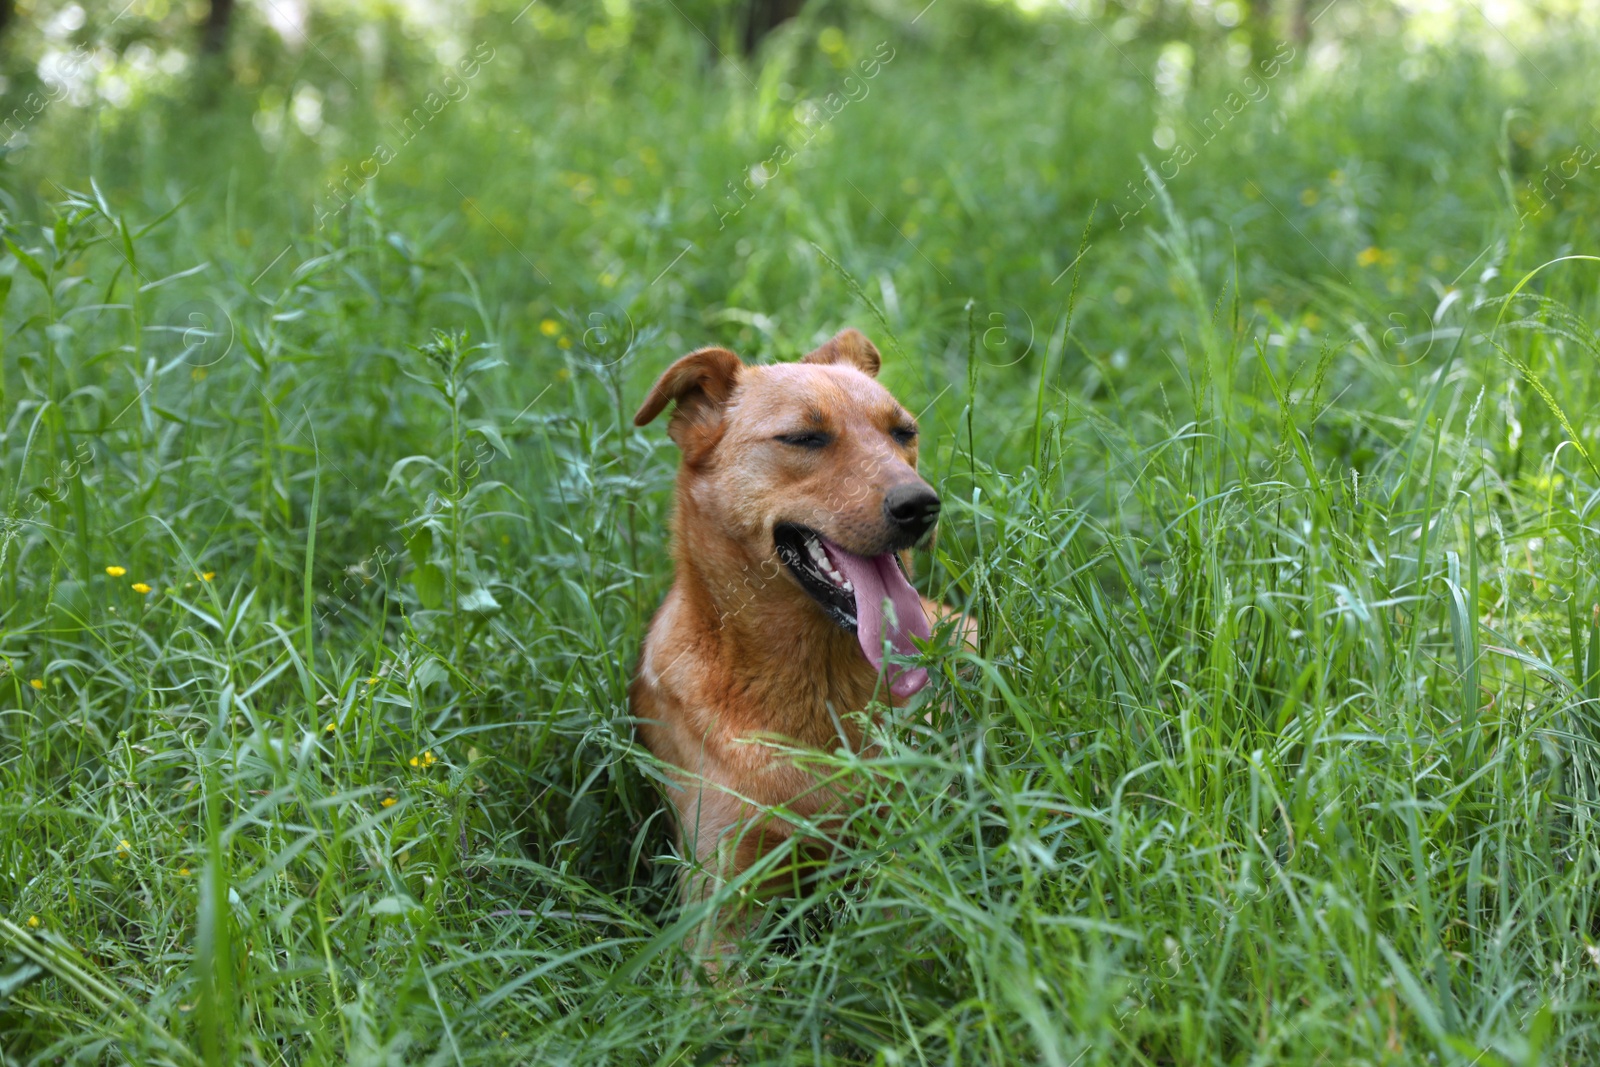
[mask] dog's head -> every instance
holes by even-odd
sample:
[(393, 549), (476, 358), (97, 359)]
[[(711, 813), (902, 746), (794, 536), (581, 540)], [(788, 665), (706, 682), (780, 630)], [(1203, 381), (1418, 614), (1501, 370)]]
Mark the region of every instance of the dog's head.
[[(858, 330), (846, 329), (797, 363), (749, 367), (728, 349), (704, 348), (679, 359), (658, 379), (634, 419), (644, 426), (675, 401), (668, 432), (683, 453), (682, 489), (690, 495), (698, 529), (679, 529), (680, 539), (723, 538), (749, 568), (772, 560), (773, 593), (797, 588), (796, 610), (819, 610), (857, 637), (869, 662), (881, 668), (884, 638), (903, 653), (915, 650), (908, 637), (929, 635), (920, 600), (903, 573), (896, 553), (915, 545), (934, 525), (940, 508), (938, 495), (916, 472), (918, 430), (913, 416), (875, 379), (881, 363), (878, 350)], [(907, 697), (926, 683), (926, 671), (891, 671), (891, 691)]]

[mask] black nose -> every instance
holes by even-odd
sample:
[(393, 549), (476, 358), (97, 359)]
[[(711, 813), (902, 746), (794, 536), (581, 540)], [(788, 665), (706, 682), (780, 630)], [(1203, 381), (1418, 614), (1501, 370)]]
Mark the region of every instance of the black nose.
[(920, 483), (908, 483), (891, 488), (885, 495), (883, 506), (885, 517), (900, 534), (913, 541), (922, 536), (936, 521), (940, 508), (940, 500), (932, 488)]

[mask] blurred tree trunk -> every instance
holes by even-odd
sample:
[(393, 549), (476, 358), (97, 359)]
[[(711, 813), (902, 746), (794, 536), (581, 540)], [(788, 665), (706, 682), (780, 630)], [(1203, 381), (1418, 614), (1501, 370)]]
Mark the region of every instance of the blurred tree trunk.
[(1294, 0), (1291, 16), (1290, 31), (1291, 38), (1296, 46), (1303, 46), (1309, 40), (1310, 28), (1308, 10), (1311, 0)]
[[(1259, 59), (1272, 54), (1282, 40), (1279, 23), (1274, 18), (1274, 0), (1246, 0), (1247, 24), (1253, 58)], [(1288, 39), (1298, 48), (1309, 40), (1311, 30), (1309, 8), (1313, 0), (1286, 0), (1284, 6)]]
[(1258, 62), (1277, 51), (1273, 21), (1273, 0), (1246, 0), (1245, 6), (1247, 13), (1246, 27), (1249, 39), (1252, 63)]
[(743, 7), (744, 21), (742, 39), (743, 51), (747, 56), (753, 54), (762, 38), (782, 23), (796, 16), (803, 6), (804, 0), (745, 0)]
[(1286, 41), (1300, 51), (1309, 41), (1312, 29), (1310, 10), (1313, 5), (1324, 11), (1329, 5), (1327, 0), (1282, 0), (1281, 4), (1273, 0), (1244, 0), (1246, 14), (1242, 27), (1247, 34), (1253, 62), (1259, 62), (1275, 54)]
[(13, 21), (14, 13), (14, 0), (0, 0), (0, 37), (3, 37)]
[(211, 55), (221, 54), (225, 49), (234, 9), (235, 0), (210, 0), (209, 10), (202, 28), (201, 41), (201, 49), (203, 53)]

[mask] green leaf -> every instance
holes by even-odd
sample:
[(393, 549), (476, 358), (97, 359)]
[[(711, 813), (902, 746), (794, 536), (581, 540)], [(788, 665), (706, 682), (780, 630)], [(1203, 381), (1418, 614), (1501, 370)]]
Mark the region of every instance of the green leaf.
[(488, 356), (475, 361), (468, 365), (463, 372), (463, 378), (468, 378), (483, 372), (507, 365), (504, 360), (496, 356)]
[(445, 577), (442, 570), (434, 563), (424, 563), (413, 571), (411, 578), (423, 607), (433, 611), (443, 606), (445, 593)]
[(372, 915), (406, 915), (421, 909), (415, 901), (409, 899), (391, 895), (382, 898), (372, 903), (369, 910)]
[(91, 191), (95, 202), (103, 216), (110, 219), (113, 214), (106, 199), (95, 178), (91, 177), (89, 181)]
[(429, 656), (420, 663), (414, 672), (412, 678), (413, 683), (421, 690), (425, 690), (432, 685), (446, 681), (449, 676), (448, 669), (435, 657)]
[(478, 587), (458, 597), (458, 605), (461, 611), (478, 618), (488, 618), (498, 613), (502, 608), (486, 588)]
[(0, 971), (0, 1005), (4, 1005), (7, 999), (26, 984), (45, 973), (44, 968), (23, 958), (19, 954), (7, 958), (5, 970)]
[(212, 265), (207, 261), (190, 268), (180, 271), (157, 280), (142, 285), (138, 288), (140, 293), (145, 293), (181, 279), (206, 271)]
[(116, 228), (121, 238), (124, 255), (131, 269), (138, 273), (138, 259), (132, 236), (124, 218), (118, 217), (116, 221)]
[(11, 238), (7, 237), (3, 239), (6, 246), (31, 275), (43, 285), (48, 286), (48, 274), (36, 258), (16, 244)]
[(433, 543), (433, 536), (431, 528), (426, 525), (421, 525), (411, 536), (407, 541), (408, 550), (414, 562), (419, 568), (428, 563), (431, 556)]
[(511, 456), (509, 449), (498, 428), (493, 423), (485, 422), (473, 427), (477, 433), (481, 434), (494, 449), (507, 458)]
[[(1584, 692), (1585, 698), (1591, 702), (1600, 701), (1600, 613), (1591, 619), (1588, 648), (1583, 677)], [(1594, 709), (1591, 705), (1590, 714), (1594, 714)]]

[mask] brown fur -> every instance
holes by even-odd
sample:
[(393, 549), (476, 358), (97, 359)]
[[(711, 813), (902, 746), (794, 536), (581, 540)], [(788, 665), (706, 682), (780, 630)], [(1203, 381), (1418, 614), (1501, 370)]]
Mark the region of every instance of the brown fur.
[[(652, 621), (629, 696), (644, 740), (656, 757), (677, 770), (672, 794), (681, 844), (701, 872), (685, 882), (689, 899), (704, 899), (720, 880), (734, 878), (793, 831), (788, 821), (758, 818), (756, 806), (783, 805), (802, 817), (825, 816), (850, 802), (839, 790), (819, 788), (816, 778), (762, 739), (778, 737), (807, 748), (861, 750), (861, 728), (849, 717), (875, 698), (893, 702), (855, 638), (830, 619), (793, 578), (774, 552), (773, 527), (783, 521), (805, 524), (853, 552), (875, 554), (887, 537), (882, 500), (888, 488), (916, 481), (917, 443), (899, 444), (889, 431), (912, 424), (910, 415), (874, 378), (881, 364), (878, 350), (858, 331), (846, 329), (799, 363), (749, 367), (724, 348), (704, 348), (675, 362), (657, 381), (634, 420), (643, 426), (676, 402), (668, 431), (683, 453), (675, 491), (675, 583)], [(716, 953), (725, 956), (745, 921), (739, 914), (723, 913), (710, 933)], [(834, 436), (827, 448), (811, 451), (776, 442), (776, 435), (825, 430)], [(974, 638), (970, 621), (923, 597), (930, 625), (953, 614), (964, 637)]]

